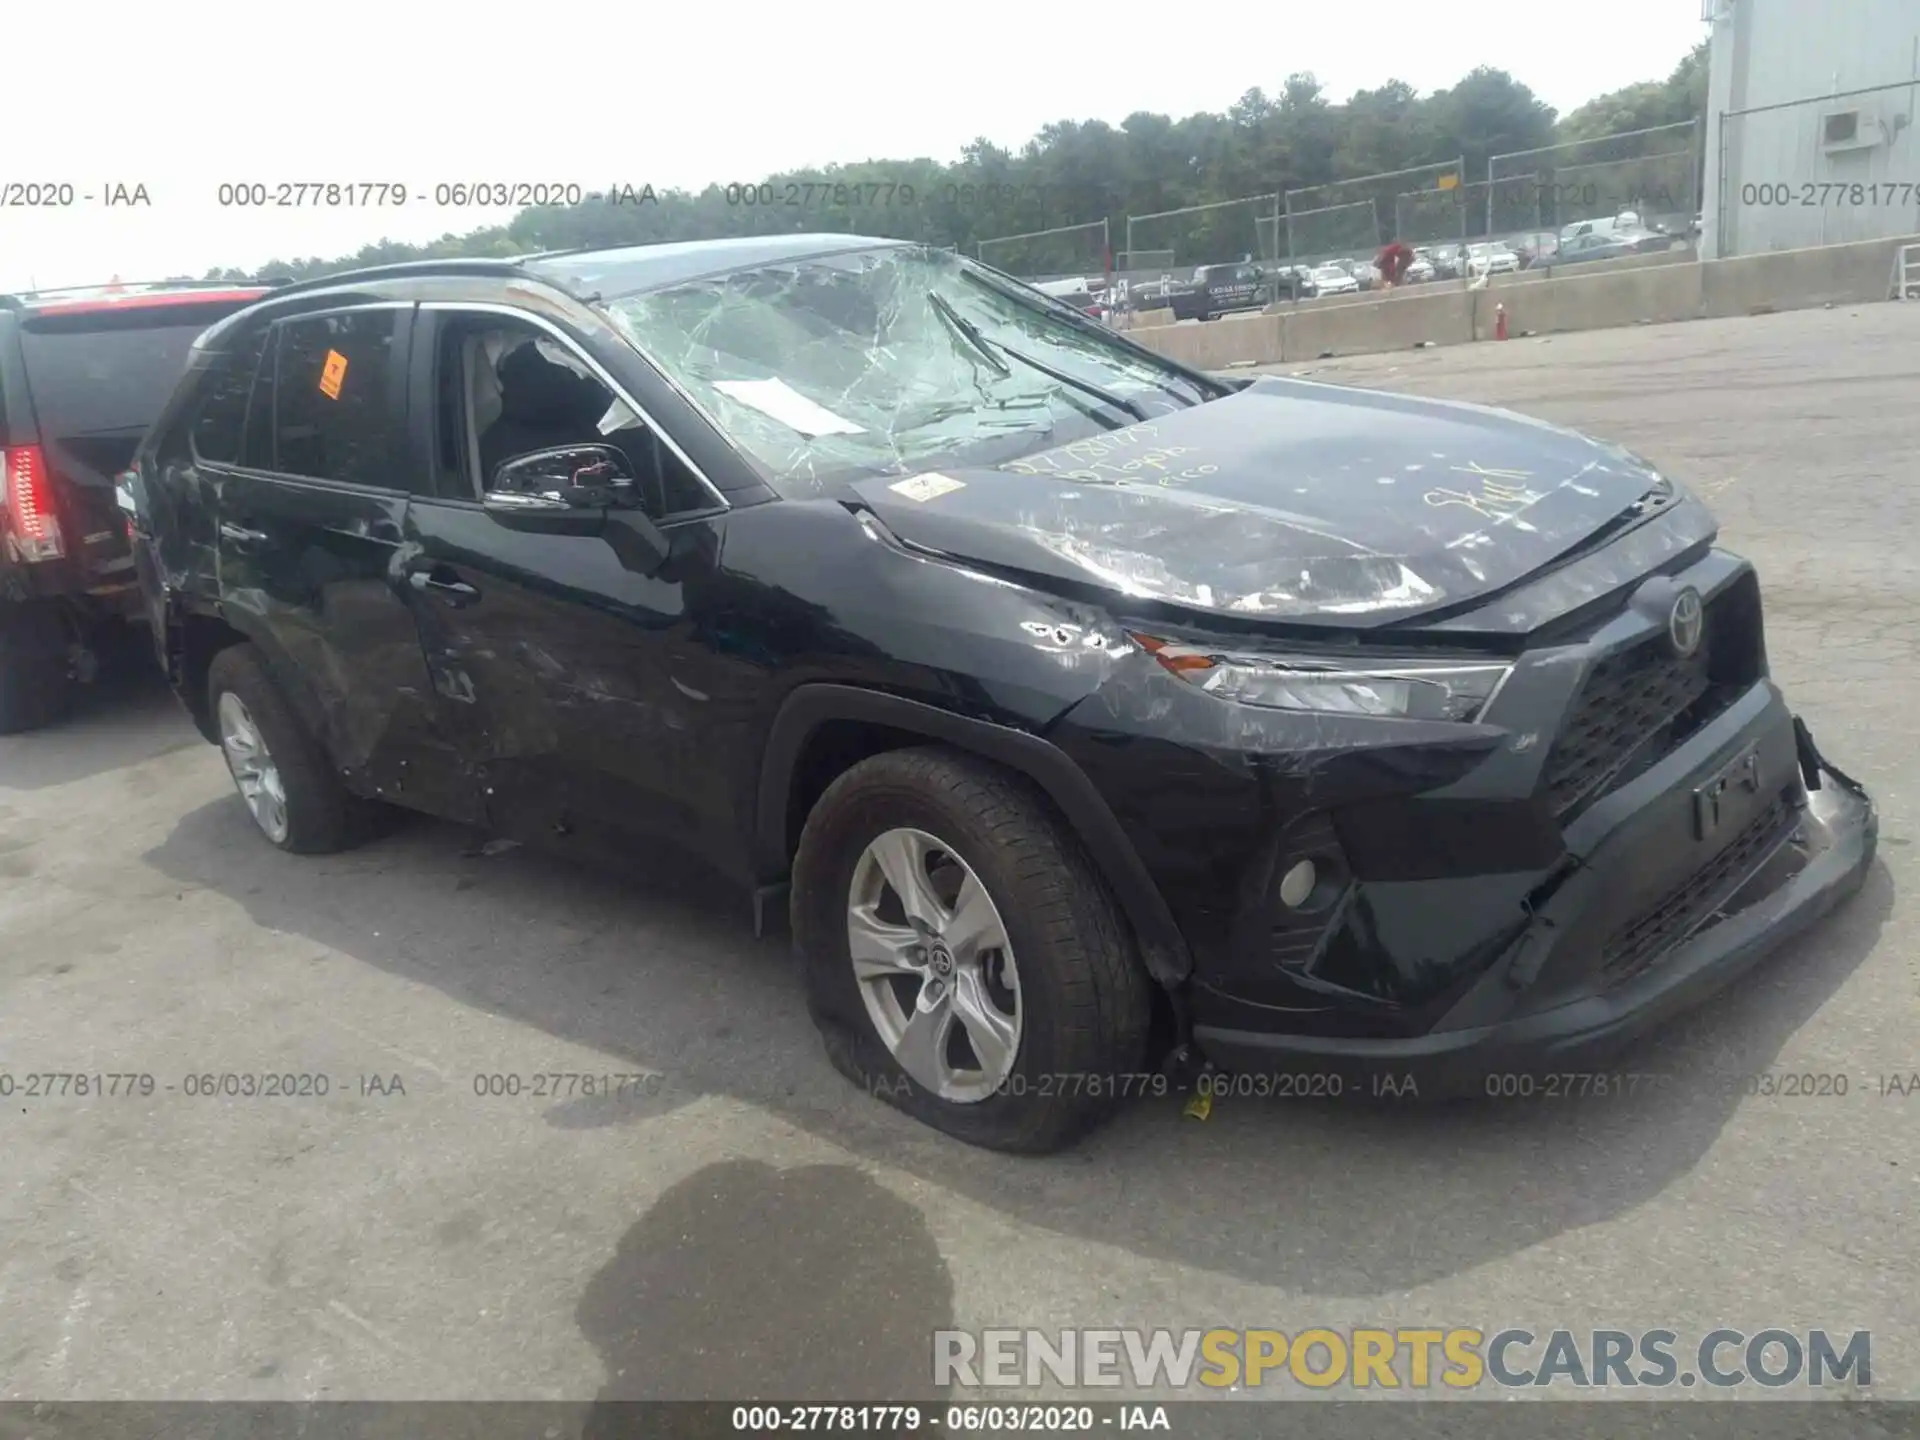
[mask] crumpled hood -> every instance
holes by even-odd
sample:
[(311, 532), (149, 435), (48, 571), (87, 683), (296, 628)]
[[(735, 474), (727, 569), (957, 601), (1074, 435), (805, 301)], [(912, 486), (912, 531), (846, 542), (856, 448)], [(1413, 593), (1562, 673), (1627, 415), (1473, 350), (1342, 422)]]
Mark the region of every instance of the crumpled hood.
[(853, 488), (883, 522), (907, 542), (953, 556), (1207, 611), (1365, 629), (1510, 586), (1578, 545), (1659, 485), (1658, 475), (1617, 447), (1525, 417), (1481, 407), (1269, 377), (1234, 395), (989, 469), (952, 469), (903, 479), (861, 481)]

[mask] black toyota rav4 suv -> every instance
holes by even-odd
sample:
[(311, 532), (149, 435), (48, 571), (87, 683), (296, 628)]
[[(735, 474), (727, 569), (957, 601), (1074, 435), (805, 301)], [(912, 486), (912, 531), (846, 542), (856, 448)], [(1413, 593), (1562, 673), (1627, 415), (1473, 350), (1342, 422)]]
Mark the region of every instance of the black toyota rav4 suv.
[(1290, 1077), (1300, 1094), (1480, 1092), (1492, 1076), (1593, 1064), (1646, 1027), (1725, 984), (1858, 887), (1875, 847), (1875, 813), (1859, 787), (1827, 764), (1767, 673), (1758, 582), (1685, 489), (1621, 448), (1507, 413), (1278, 378), (1224, 381), (1177, 366), (963, 256), (892, 242), (820, 234), (393, 267), (291, 286), (207, 333), (127, 486), (164, 664), (268, 842), (306, 853), (352, 844), (386, 803), (630, 866), (660, 837), (703, 853), (766, 904), (785, 896), (811, 1011), (836, 1065), (863, 1086), (967, 1141), (1019, 1151), (1062, 1146), (1113, 1102), (1201, 1066)]
[(101, 286), (0, 297), (0, 734), (47, 725), (66, 711), (75, 681), (91, 678), (104, 632), (142, 613), (125, 526), (115, 507), (115, 480), (184, 373), (191, 343), (202, 329), (262, 297), (265, 287), (171, 285)]

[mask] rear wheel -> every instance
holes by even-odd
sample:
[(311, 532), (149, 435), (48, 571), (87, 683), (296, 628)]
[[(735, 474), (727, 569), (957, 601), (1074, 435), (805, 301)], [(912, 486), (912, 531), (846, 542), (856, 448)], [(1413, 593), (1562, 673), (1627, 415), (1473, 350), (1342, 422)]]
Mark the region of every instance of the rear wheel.
[(967, 756), (933, 748), (884, 753), (850, 769), (830, 786), (807, 820), (794, 870), (793, 925), (805, 969), (810, 1009), (837, 1068), (868, 1091), (961, 1140), (999, 1150), (1042, 1154), (1066, 1146), (1110, 1112), (1117, 1097), (1140, 1094), (1150, 1015), (1149, 984), (1113, 900), (1071, 833), (1019, 778)]
[(255, 647), (243, 643), (221, 651), (209, 667), (209, 703), (222, 753), (239, 794), (259, 830), (274, 846), (293, 853), (320, 854), (348, 848), (371, 836), (375, 806), (347, 790), (329, 766), (322, 746), (299, 721), (273, 681)]
[(43, 727), (65, 717), (72, 705), (74, 684), (69, 665), (68, 634), (59, 614), (46, 604), (10, 605), (0, 605), (0, 734), (18, 733)]

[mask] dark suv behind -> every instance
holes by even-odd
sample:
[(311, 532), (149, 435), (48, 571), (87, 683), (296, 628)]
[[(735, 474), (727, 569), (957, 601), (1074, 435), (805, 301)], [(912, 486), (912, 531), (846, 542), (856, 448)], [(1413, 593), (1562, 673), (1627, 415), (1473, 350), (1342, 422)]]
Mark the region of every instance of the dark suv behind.
[(115, 505), (115, 481), (183, 374), (192, 341), (203, 329), (267, 294), (263, 287), (113, 286), (0, 297), (0, 734), (30, 729), (57, 719), (67, 708), (74, 680), (90, 678), (102, 628), (143, 615), (125, 525)]
[(1872, 804), (1824, 761), (1767, 671), (1759, 582), (1685, 488), (1619, 447), (1489, 409), (1270, 377), (1229, 382), (1180, 367), (965, 257), (885, 240), (792, 235), (373, 270), (289, 287), (208, 333), (127, 483), (166, 667), (266, 839), (291, 852), (350, 845), (388, 802), (630, 867), (666, 842), (703, 854), (766, 904), (785, 895), (812, 1014), (837, 1065), (864, 1088), (969, 1141), (1023, 1151), (1061, 1145), (1119, 1098), (1164, 1091), (1166, 1057), (1261, 1072), (1273, 1094), (1477, 1093), (1525, 1069), (1594, 1070), (1629, 1037), (1716, 990), (1858, 887), (1876, 844)]

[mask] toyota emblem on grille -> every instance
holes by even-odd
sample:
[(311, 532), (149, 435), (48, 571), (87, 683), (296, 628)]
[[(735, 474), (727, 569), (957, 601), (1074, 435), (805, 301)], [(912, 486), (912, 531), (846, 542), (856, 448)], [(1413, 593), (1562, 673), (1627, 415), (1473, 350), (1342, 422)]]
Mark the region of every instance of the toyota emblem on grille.
[(1696, 590), (1687, 587), (1675, 598), (1669, 617), (1669, 638), (1676, 655), (1681, 658), (1688, 658), (1698, 649), (1703, 633), (1703, 608), (1701, 598)]

